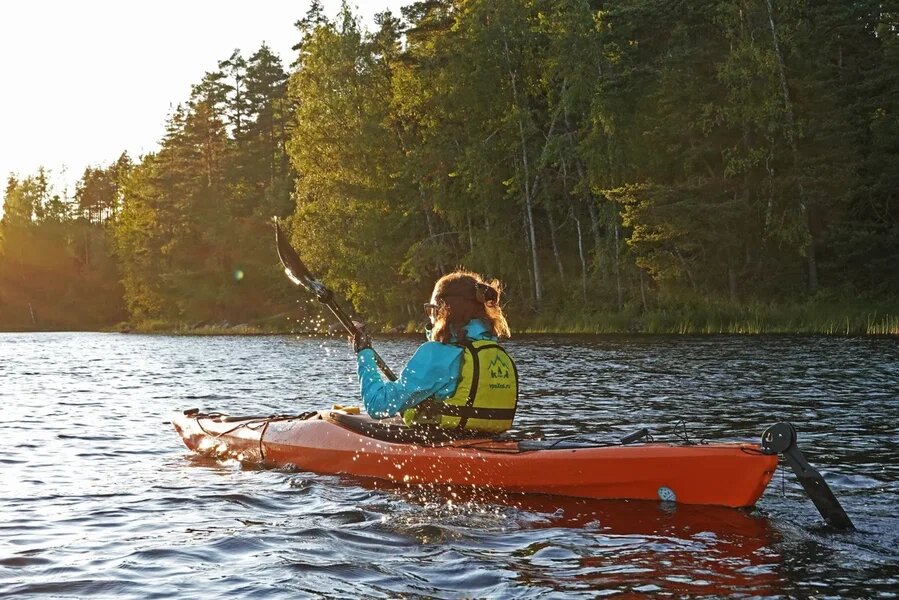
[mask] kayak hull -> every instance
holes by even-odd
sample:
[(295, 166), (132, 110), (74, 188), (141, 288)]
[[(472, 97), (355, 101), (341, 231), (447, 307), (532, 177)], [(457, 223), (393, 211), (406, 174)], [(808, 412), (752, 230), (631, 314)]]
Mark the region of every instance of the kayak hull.
[(722, 443), (695, 445), (648, 444), (532, 449), (515, 441), (464, 439), (433, 446), (383, 441), (365, 436), (330, 419), (328, 411), (311, 418), (284, 418), (232, 420), (177, 413), (171, 421), (189, 449), (209, 455), (294, 468), (324, 474), (342, 474), (374, 478), (412, 485), (440, 485), (498, 489), (512, 493), (535, 493), (597, 499), (621, 499), (668, 500), (680, 503), (742, 507), (753, 506), (767, 486), (777, 466), (777, 456), (762, 454), (757, 443)]

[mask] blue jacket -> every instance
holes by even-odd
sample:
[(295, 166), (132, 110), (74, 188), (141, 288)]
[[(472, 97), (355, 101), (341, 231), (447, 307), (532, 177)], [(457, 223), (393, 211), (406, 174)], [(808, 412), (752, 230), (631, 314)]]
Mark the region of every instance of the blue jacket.
[[(374, 418), (384, 418), (396, 415), (407, 409), (415, 406), (430, 397), (443, 401), (452, 396), (458, 386), (463, 350), (460, 346), (429, 341), (419, 347), (401, 372), (397, 381), (391, 382), (383, 379), (374, 359), (374, 352), (370, 349), (361, 350), (357, 355), (358, 372), (364, 409)], [(472, 341), (497, 339), (481, 320), (474, 319), (465, 326), (468, 339)]]

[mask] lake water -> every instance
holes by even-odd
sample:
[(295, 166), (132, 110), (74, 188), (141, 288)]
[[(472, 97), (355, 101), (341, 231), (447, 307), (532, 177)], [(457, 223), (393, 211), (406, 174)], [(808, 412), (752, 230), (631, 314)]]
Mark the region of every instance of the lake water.
[[(652, 502), (584, 501), (534, 496), (450, 495), (382, 488), (352, 478), (261, 468), (191, 456), (167, 421), (172, 411), (193, 407), (245, 414), (296, 412), (356, 402), (355, 364), (343, 340), (300, 337), (181, 337), (78, 333), (0, 334), (0, 449), (0, 596), (162, 598), (442, 597), (589, 598), (615, 594), (690, 597), (896, 597), (899, 590), (899, 340), (808, 337), (524, 336), (507, 344), (522, 376), (522, 396), (516, 427), (527, 434), (616, 437), (646, 426), (663, 439), (684, 428), (692, 439), (757, 439), (766, 425), (786, 419), (799, 428), (799, 446), (826, 478), (859, 530), (848, 534), (828, 531), (790, 472), (777, 474), (754, 511), (667, 505)], [(412, 337), (375, 340), (386, 361), (398, 369), (420, 341)]]

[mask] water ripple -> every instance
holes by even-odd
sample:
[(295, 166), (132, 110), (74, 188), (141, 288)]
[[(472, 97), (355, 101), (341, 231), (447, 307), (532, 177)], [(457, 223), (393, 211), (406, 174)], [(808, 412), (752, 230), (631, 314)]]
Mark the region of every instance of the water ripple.
[[(0, 334), (4, 451), (0, 461), (0, 595), (71, 598), (101, 597), (386, 598), (592, 598), (614, 594), (689, 597), (775, 597), (794, 596), (897, 597), (899, 550), (899, 464), (894, 457), (899, 438), (899, 341), (882, 338), (532, 336), (509, 343), (522, 377), (522, 402), (516, 426), (525, 435), (570, 435), (611, 441), (644, 426), (660, 439), (756, 439), (765, 426), (780, 419), (796, 422), (801, 446), (831, 484), (860, 530), (838, 535), (824, 528), (794, 478), (777, 476), (754, 512), (639, 502), (603, 502), (439, 488), (406, 490), (379, 482), (211, 460), (188, 453), (167, 423), (171, 411), (193, 406), (248, 414), (307, 411), (335, 403), (357, 403), (354, 364), (342, 340), (301, 337), (203, 338), (77, 334)], [(398, 337), (378, 340), (378, 349), (390, 364), (401, 365), (419, 341)]]

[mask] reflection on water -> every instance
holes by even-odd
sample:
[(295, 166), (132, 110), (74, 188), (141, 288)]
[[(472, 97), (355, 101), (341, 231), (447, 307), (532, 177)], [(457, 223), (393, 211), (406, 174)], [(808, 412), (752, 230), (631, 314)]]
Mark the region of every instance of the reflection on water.
[[(895, 597), (899, 556), (897, 421), (899, 414), (899, 341), (886, 339), (675, 337), (536, 337), (517, 339), (508, 346), (520, 365), (523, 393), (517, 426), (523, 433), (615, 438), (645, 425), (659, 437), (673, 436), (676, 422), (687, 421), (687, 435), (697, 439), (756, 439), (766, 425), (782, 419), (797, 424), (802, 449), (826, 477), (861, 531), (845, 535), (828, 532), (792, 477), (777, 475), (755, 511), (479, 493), (463, 489), (404, 490), (373, 481), (222, 463), (188, 454), (166, 421), (171, 410), (193, 406), (238, 413), (297, 412), (356, 400), (352, 358), (341, 341), (290, 337), (200, 338), (80, 334), (0, 334), (0, 401), (6, 410), (0, 429), (0, 595), (74, 597), (322, 596), (327, 597), (594, 597), (616, 592), (716, 597), (731, 594), (755, 597), (796, 596)], [(417, 339), (376, 340), (388, 363), (398, 365), (415, 350)]]
[[(483, 495), (461, 489), (452, 492), (406, 491), (403, 499), (426, 509), (393, 520), (390, 528), (427, 544), (468, 538), (473, 527), (495, 531), (481, 546), (476, 539), (465, 544), (470, 550), (487, 552), (517, 574), (515, 582), (568, 592), (576, 590), (605, 590), (666, 591), (681, 595), (727, 595), (733, 588), (754, 596), (776, 596), (786, 583), (777, 571), (782, 559), (773, 545), (778, 536), (768, 520), (757, 512), (710, 507), (668, 505), (641, 501), (602, 501), (534, 495)], [(496, 551), (499, 545), (504, 550), (502, 558)]]

